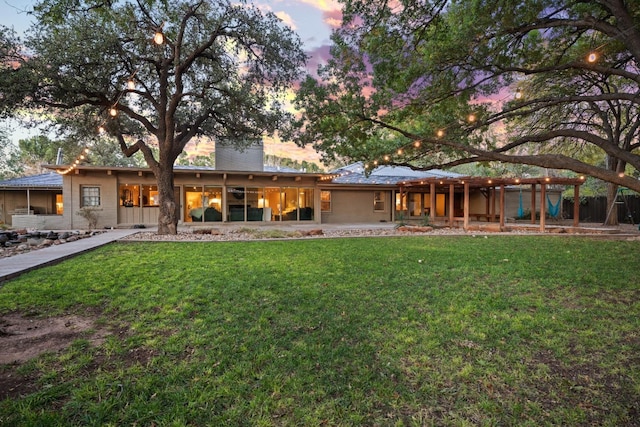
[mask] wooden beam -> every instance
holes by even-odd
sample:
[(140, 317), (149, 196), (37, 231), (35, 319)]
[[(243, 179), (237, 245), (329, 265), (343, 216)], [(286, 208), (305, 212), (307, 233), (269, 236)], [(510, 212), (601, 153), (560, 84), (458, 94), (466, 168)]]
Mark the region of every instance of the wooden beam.
[(501, 232), (504, 229), (505, 225), (505, 186), (503, 183), (501, 186), (500, 184), (499, 206), (499, 220), (500, 228)]
[(540, 195), (540, 231), (543, 232), (545, 231), (546, 223), (546, 184), (541, 184)]
[(436, 206), (436, 185), (433, 181), (430, 185), (430, 215), (432, 220), (436, 220), (435, 219), (437, 215)]
[(453, 184), (449, 184), (449, 223), (450, 227), (453, 227), (454, 223), (454, 207), (455, 189), (455, 185)]
[(464, 206), (464, 218), (463, 227), (466, 231), (467, 230), (469, 226), (469, 217), (470, 209), (469, 202), (470, 198), (469, 193), (469, 183), (465, 181), (464, 184), (464, 202), (463, 200)]
[(536, 184), (532, 184), (531, 187), (531, 204), (530, 208), (531, 216), (531, 224), (535, 224), (536, 220)]
[(580, 210), (579, 208), (580, 204), (579, 197), (580, 185), (578, 184), (574, 186), (574, 203), (573, 222), (573, 226), (575, 227), (579, 227), (579, 218)]

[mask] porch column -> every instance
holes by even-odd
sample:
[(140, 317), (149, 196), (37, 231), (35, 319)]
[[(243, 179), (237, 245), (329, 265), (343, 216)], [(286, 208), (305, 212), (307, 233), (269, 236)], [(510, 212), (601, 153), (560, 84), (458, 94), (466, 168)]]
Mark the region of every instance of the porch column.
[(430, 212), (431, 220), (435, 222), (436, 214), (436, 188), (435, 183), (432, 182), (430, 185)]
[(575, 185), (574, 188), (574, 199), (573, 226), (577, 228), (578, 226), (579, 228), (579, 197), (580, 185)]
[(495, 219), (495, 187), (490, 187), (489, 190), (489, 219), (492, 223)]
[(31, 205), (30, 200), (30, 190), (28, 187), (26, 191), (27, 199), (27, 207), (26, 214), (29, 215), (30, 215), (30, 210)]
[(500, 187), (499, 204), (499, 218), (500, 228), (501, 232), (504, 228), (505, 224), (505, 185), (501, 183)]
[(452, 228), (454, 224), (454, 204), (455, 186), (452, 182), (450, 185), (449, 183), (449, 224)]
[(464, 206), (463, 205), (464, 213), (464, 217), (463, 226), (464, 230), (467, 230), (469, 226), (469, 215), (470, 211), (469, 202), (470, 199), (469, 194), (469, 183), (465, 181), (464, 184), (464, 202), (463, 200)]
[(545, 204), (546, 196), (546, 184), (542, 183), (544, 184), (541, 184), (540, 194), (541, 204), (540, 206), (541, 210), (540, 215), (541, 216), (540, 221), (540, 231), (543, 232), (545, 231), (546, 219), (546, 202)]
[(531, 215), (531, 224), (535, 224), (536, 220), (536, 184), (532, 184), (531, 187), (531, 209), (530, 207)]

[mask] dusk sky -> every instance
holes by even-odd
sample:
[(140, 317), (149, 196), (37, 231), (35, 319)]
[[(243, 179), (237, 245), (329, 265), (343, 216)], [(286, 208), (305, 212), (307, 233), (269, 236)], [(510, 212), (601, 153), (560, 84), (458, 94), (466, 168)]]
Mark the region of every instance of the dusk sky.
[[(326, 61), (328, 54), (331, 30), (340, 25), (341, 17), (341, 5), (335, 0), (271, 0), (269, 1), (255, 1), (254, 4), (264, 9), (272, 12), (299, 34), (310, 57), (307, 66), (310, 71), (315, 71), (318, 64)], [(35, 4), (35, 0), (0, 0), (0, 24), (13, 28), (18, 32), (22, 32), (30, 26), (30, 16), (26, 13)], [(318, 155), (308, 150), (301, 150), (293, 144), (269, 144), (265, 151), (270, 154), (294, 158), (298, 160), (316, 160)], [(25, 131), (12, 126), (11, 137), (15, 142), (19, 139), (34, 135), (37, 131)]]

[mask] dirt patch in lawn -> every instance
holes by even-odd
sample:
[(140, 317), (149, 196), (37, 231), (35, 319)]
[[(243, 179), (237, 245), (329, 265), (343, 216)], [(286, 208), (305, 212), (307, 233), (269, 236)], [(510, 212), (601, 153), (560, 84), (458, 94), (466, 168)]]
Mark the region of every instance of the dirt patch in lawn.
[(87, 339), (94, 345), (100, 345), (108, 333), (105, 329), (96, 328), (94, 319), (90, 317), (82, 317), (73, 315), (45, 318), (29, 317), (19, 313), (13, 313), (0, 316), (0, 400), (9, 397), (27, 393), (34, 388), (34, 379), (18, 374), (17, 367), (21, 364), (46, 352), (55, 352), (66, 348), (78, 339)]

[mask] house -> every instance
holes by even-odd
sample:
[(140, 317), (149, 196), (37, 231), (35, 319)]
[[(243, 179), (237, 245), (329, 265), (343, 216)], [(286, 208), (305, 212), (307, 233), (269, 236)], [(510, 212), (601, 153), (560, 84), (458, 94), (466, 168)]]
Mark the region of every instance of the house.
[(56, 173), (51, 172), (42, 174), (17, 178), (0, 182), (0, 221), (5, 224), (12, 225), (14, 217), (30, 217), (18, 222), (24, 227), (37, 228), (39, 224), (46, 224), (48, 228), (56, 229), (63, 228), (62, 218), (63, 210), (63, 196), (62, 192), (63, 182), (63, 177)]
[[(525, 211), (547, 213), (551, 206), (558, 206), (565, 185), (574, 185), (577, 191), (583, 180), (563, 178), (495, 179), (476, 177), (467, 177), (441, 170), (415, 171), (405, 167), (381, 166), (368, 173), (360, 162), (336, 170), (329, 174), (306, 173), (295, 170), (265, 167), (262, 162), (262, 144), (257, 144), (242, 152), (218, 146), (215, 151), (218, 161), (215, 168), (176, 166), (174, 176), (175, 193), (180, 224), (187, 226), (221, 223), (284, 223), (288, 224), (363, 223), (394, 222), (400, 217), (410, 221), (429, 217), (430, 221), (468, 227), (470, 220), (499, 222), (502, 227), (506, 219), (524, 216)], [(87, 227), (86, 219), (76, 213), (83, 207), (94, 209), (98, 215), (98, 228), (146, 226), (157, 226), (159, 204), (156, 180), (149, 168), (92, 166), (79, 164), (71, 167), (56, 165), (45, 166), (57, 172), (38, 176), (0, 182), (4, 223), (19, 227), (46, 229), (70, 229)], [(543, 229), (545, 214), (540, 222)]]

